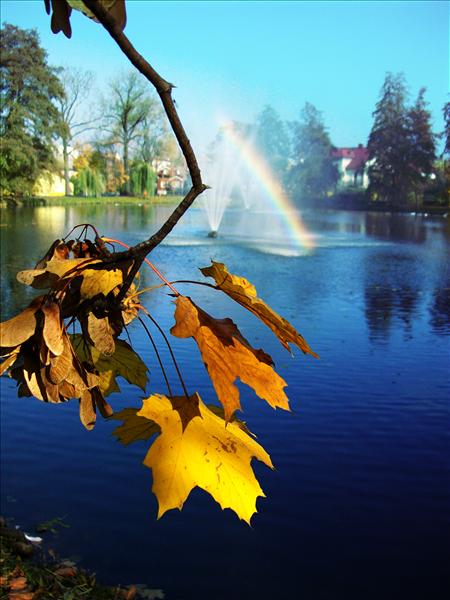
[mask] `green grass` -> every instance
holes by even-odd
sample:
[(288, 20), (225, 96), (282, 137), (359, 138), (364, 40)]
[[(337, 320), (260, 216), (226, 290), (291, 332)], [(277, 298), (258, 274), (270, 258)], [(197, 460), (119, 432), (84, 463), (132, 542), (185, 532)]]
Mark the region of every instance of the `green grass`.
[(146, 198), (121, 196), (95, 197), (49, 197), (43, 198), (48, 205), (63, 205), (67, 204), (74, 205), (99, 204), (131, 204), (176, 204), (180, 202), (183, 196), (166, 195), (168, 196), (154, 196)]
[[(169, 196), (154, 196), (147, 198), (118, 196), (98, 197), (68, 197), (64, 196), (56, 197), (33, 197), (20, 199), (17, 203), (32, 206), (44, 205), (49, 206), (64, 206), (107, 205), (114, 205), (118, 204), (125, 205), (136, 205), (141, 204), (145, 205), (168, 204), (172, 205), (177, 204), (182, 200), (182, 196), (167, 195)], [(6, 203), (9, 203), (5, 197)]]

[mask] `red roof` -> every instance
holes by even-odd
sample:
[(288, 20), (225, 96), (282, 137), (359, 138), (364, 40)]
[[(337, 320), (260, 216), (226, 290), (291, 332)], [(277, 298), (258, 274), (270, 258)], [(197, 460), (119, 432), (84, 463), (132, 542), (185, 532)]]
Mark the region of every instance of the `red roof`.
[(351, 159), (350, 163), (346, 166), (346, 171), (350, 170), (357, 171), (361, 169), (368, 160), (368, 150), (360, 144), (358, 147), (352, 148), (337, 148), (332, 151), (332, 157), (338, 159), (345, 158), (349, 158)]

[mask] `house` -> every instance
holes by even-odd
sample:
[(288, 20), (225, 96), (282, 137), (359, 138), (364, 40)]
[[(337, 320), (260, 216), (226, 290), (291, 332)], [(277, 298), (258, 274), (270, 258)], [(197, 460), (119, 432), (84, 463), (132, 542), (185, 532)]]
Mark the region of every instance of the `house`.
[(355, 187), (363, 189), (367, 188), (369, 183), (368, 172), (369, 163), (368, 158), (368, 149), (361, 144), (356, 147), (350, 148), (334, 148), (331, 153), (332, 158), (338, 169), (339, 175), (338, 188), (344, 188)]
[[(46, 171), (41, 174), (35, 183), (32, 192), (33, 196), (42, 197), (61, 197), (65, 196), (65, 180), (62, 174)], [(72, 189), (72, 184), (70, 186)]]
[(156, 195), (181, 194), (183, 190), (187, 175), (186, 167), (176, 166), (168, 159), (154, 159), (152, 162), (152, 166), (157, 174), (157, 180)]

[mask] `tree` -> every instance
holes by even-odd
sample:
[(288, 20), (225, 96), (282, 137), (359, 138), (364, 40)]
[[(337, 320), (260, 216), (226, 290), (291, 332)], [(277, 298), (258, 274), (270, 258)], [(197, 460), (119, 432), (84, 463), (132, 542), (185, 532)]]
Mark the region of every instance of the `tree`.
[(419, 198), (423, 196), (423, 189), (434, 169), (434, 164), (436, 159), (435, 146), (435, 141), (436, 137), (431, 128), (431, 115), (429, 111), (424, 97), (426, 89), (421, 87), (415, 103), (408, 112), (408, 121), (409, 129), (408, 133), (409, 151), (409, 156), (408, 169), (411, 173), (411, 187), (414, 193), (417, 206)]
[(63, 95), (57, 100), (57, 104), (59, 112), (59, 133), (62, 144), (63, 156), (63, 164), (65, 184), (65, 195), (70, 196), (69, 157), (73, 149), (73, 143), (76, 138), (89, 130), (93, 129), (94, 119), (81, 118), (79, 114), (80, 107), (88, 97), (92, 90), (93, 74), (90, 72), (72, 68), (63, 68), (60, 78), (64, 91)]
[(447, 102), (443, 108), (443, 114), (445, 122), (445, 128), (443, 133), (444, 139), (444, 147), (443, 154), (449, 156), (450, 156), (450, 102)]
[(24, 30), (9, 24), (5, 24), (1, 35), (0, 90), (1, 107), (0, 116), (0, 132), (2, 139), (2, 155), (0, 161), (0, 192), (8, 194), (30, 194), (33, 186), (41, 173), (46, 170), (51, 171), (55, 166), (53, 143), (56, 137), (58, 114), (54, 102), (62, 98), (63, 90), (57, 75), (57, 70), (48, 65), (46, 51), (40, 46), (38, 34), (35, 30)]
[(332, 146), (329, 135), (325, 127), (321, 113), (311, 104), (307, 102), (301, 112), (301, 120), (291, 124), (293, 135), (293, 162), (289, 174), (289, 187), (293, 196), (297, 198), (307, 198), (322, 197), (328, 192), (334, 189), (338, 180), (338, 171), (331, 157)]
[(255, 134), (255, 141), (256, 145), (273, 170), (280, 181), (284, 180), (286, 175), (290, 150), (289, 138), (285, 124), (275, 109), (268, 104), (258, 115), (256, 119)]
[(373, 199), (392, 204), (406, 204), (414, 199), (417, 204), (425, 182), (432, 172), (435, 155), (435, 137), (431, 130), (430, 115), (424, 98), (425, 88), (420, 90), (415, 103), (412, 107), (407, 107), (408, 91), (403, 73), (394, 74), (387, 73), (381, 90), (380, 99), (373, 114), (374, 122), (368, 141), (369, 160), (371, 164), (369, 168), (369, 192)]
[[(127, 179), (124, 186), (126, 195), (130, 195), (130, 153), (133, 146), (139, 140), (145, 140), (150, 124), (150, 116), (154, 110), (156, 99), (149, 94), (146, 86), (138, 74), (133, 71), (110, 82), (110, 96), (106, 104), (105, 129), (109, 135), (109, 142), (121, 146), (124, 171)], [(148, 156), (151, 151), (146, 150)]]

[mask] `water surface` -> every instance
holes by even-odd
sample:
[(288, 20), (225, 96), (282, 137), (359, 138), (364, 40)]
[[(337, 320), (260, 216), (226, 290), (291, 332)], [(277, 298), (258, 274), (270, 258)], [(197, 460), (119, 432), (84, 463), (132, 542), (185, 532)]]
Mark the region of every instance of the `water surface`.
[[(200, 210), (193, 209), (152, 258), (169, 279), (201, 279), (197, 267), (208, 265), (211, 258), (222, 261), (256, 285), (259, 295), (297, 327), (321, 358), (319, 362), (296, 351), (293, 359), (255, 318), (221, 294), (202, 287), (178, 286), (214, 317), (232, 316), (249, 342), (268, 351), (286, 382), (293, 412), (274, 411), (241, 385), (244, 419), (274, 460), (275, 472), (253, 463), (267, 498), (258, 500), (258, 511), (249, 527), (228, 510), (223, 512), (205, 492), (193, 491), (182, 512), (172, 511), (156, 521), (157, 504), (151, 492), (151, 472), (141, 464), (148, 445), (142, 441), (124, 449), (111, 434), (117, 423), (100, 420), (92, 433), (84, 430), (79, 423), (76, 402), (52, 406), (30, 398), (16, 398), (14, 381), (1, 378), (2, 512), (30, 532), (35, 524), (62, 515), (71, 526), (50, 542), (64, 556), (74, 556), (107, 583), (143, 583), (163, 590), (169, 600), (273, 599), (354, 599), (447, 598), (449, 593), (449, 428), (450, 240), (448, 219), (375, 213), (307, 212), (302, 217), (314, 235), (315, 247), (311, 252), (296, 248), (280, 237), (273, 215), (255, 215), (248, 221), (239, 210), (226, 213), (222, 237), (207, 239), (207, 226)], [(33, 265), (53, 241), (79, 222), (94, 222), (102, 233), (132, 243), (146, 238), (166, 216), (168, 207), (43, 207), (2, 211), (2, 319), (10, 318), (35, 293), (15, 281), (16, 271)], [(214, 393), (192, 340), (172, 340), (190, 391), (198, 390), (205, 401), (213, 401)], [(148, 340), (136, 324), (132, 328), (133, 344), (151, 365), (151, 391), (164, 392), (163, 382)], [(158, 322), (167, 330), (173, 323), (172, 298), (158, 291), (145, 300)], [(114, 407), (140, 406), (140, 393), (124, 383), (121, 393), (110, 397)], [(145, 271), (142, 283), (153, 285), (153, 275)]]

